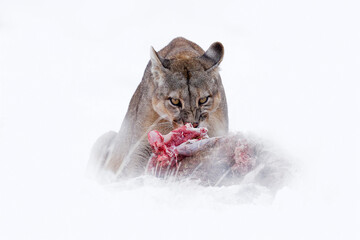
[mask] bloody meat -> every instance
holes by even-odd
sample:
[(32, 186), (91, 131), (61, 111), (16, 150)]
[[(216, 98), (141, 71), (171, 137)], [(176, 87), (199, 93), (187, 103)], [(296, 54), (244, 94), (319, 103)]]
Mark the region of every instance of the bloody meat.
[(151, 146), (153, 153), (149, 160), (147, 170), (153, 173), (157, 176), (165, 177), (170, 175), (176, 171), (178, 177), (190, 177), (201, 179), (202, 181), (214, 184), (225, 175), (235, 177), (243, 176), (253, 168), (255, 163), (255, 157), (254, 150), (244, 138), (240, 135), (232, 135), (221, 137), (214, 137), (209, 139), (206, 128), (195, 128), (189, 123), (179, 128), (174, 130), (167, 135), (163, 135), (155, 130), (148, 133), (148, 140)]
[(207, 128), (195, 128), (189, 123), (179, 128), (174, 130), (167, 135), (163, 135), (155, 130), (148, 133), (148, 140), (152, 148), (153, 152), (149, 164), (149, 168), (157, 166), (161, 168), (169, 166), (176, 166), (179, 160), (181, 160), (182, 156), (186, 155), (184, 150), (182, 155), (181, 150), (179, 155), (179, 146), (184, 143), (188, 143), (201, 140), (202, 139), (208, 138), (207, 132)]

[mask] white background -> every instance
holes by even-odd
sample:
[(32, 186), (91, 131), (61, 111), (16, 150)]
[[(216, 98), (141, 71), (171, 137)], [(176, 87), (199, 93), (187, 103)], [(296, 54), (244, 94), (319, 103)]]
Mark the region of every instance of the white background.
[[(360, 28), (359, 5), (357, 1), (149, 1), (2, 1), (0, 3), (0, 239), (359, 239), (359, 205), (360, 89)], [(90, 149), (97, 137), (109, 130), (118, 130), (126, 112), (128, 103), (140, 80), (149, 58), (149, 46), (159, 50), (176, 36), (182, 36), (198, 44), (205, 49), (217, 40), (225, 45), (225, 53), (221, 73), (228, 100), (231, 131), (250, 132), (271, 142), (301, 170), (293, 182), (279, 191), (272, 201), (255, 195), (245, 202), (237, 201), (232, 187), (217, 189), (183, 185), (151, 183), (141, 187), (108, 187), (99, 185), (85, 174)]]

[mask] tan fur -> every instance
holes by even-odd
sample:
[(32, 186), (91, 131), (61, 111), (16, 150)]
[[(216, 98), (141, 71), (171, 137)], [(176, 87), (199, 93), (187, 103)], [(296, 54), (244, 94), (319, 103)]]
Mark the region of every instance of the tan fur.
[[(199, 122), (200, 126), (208, 127), (210, 136), (217, 136), (226, 134), (228, 130), (228, 124), (227, 107), (225, 94), (218, 71), (218, 66), (223, 58), (223, 46), (219, 43), (215, 43), (205, 52), (196, 44), (183, 38), (176, 38), (165, 47), (157, 53), (152, 48), (151, 60), (147, 66), (144, 75), (131, 100), (125, 117), (119, 132), (109, 145), (107, 154), (101, 161), (104, 168), (113, 171), (119, 176), (135, 176), (143, 173), (152, 150), (147, 142), (147, 133), (151, 130), (155, 129), (165, 134), (187, 122)], [(170, 97), (181, 101), (182, 107), (174, 107), (169, 100)], [(199, 98), (210, 96), (208, 102), (204, 105), (199, 105)]]

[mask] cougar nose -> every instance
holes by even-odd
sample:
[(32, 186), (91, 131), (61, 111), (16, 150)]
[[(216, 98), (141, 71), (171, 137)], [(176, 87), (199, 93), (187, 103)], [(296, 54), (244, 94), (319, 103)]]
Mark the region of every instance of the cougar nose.
[(192, 124), (194, 128), (197, 128), (199, 125), (199, 123), (197, 122), (193, 122)]

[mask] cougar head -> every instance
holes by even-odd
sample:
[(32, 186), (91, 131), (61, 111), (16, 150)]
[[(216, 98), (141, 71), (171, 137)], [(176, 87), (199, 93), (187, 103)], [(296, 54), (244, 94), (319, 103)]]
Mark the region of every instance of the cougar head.
[(195, 56), (186, 52), (181, 52), (173, 58), (169, 59), (163, 58), (151, 47), (150, 56), (151, 54), (151, 65), (152, 79), (154, 86), (154, 92), (152, 98), (152, 104), (153, 108), (158, 114), (172, 123), (175, 129), (176, 128), (186, 123), (192, 123), (194, 127), (208, 127), (210, 118), (214, 118), (219, 117), (214, 113), (218, 109), (223, 99), (225, 100), (224, 91), (219, 91), (223, 88), (219, 74), (219, 65), (223, 59), (224, 51), (223, 45), (219, 42), (214, 42), (203, 55)]

